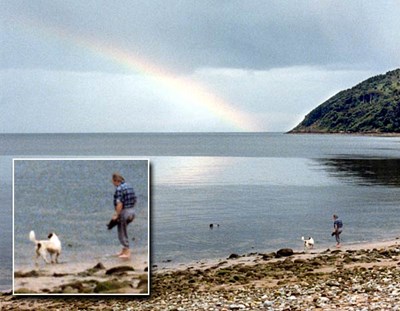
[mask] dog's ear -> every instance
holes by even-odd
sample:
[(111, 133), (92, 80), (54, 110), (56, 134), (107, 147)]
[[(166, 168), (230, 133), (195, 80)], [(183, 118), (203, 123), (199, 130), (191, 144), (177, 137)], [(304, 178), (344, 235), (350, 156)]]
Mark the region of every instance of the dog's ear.
[(53, 235), (53, 233), (51, 233), (48, 235), (48, 239), (50, 239)]

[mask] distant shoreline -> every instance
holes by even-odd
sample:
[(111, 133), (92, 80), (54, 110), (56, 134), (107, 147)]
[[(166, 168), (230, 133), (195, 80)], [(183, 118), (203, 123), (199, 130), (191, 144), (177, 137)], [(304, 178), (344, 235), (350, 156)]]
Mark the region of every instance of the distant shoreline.
[(284, 134), (290, 134), (299, 135), (303, 134), (320, 135), (341, 135), (358, 136), (362, 136), (383, 137), (400, 137), (400, 133), (394, 132), (396, 133), (387, 133), (367, 132), (329, 132), (309, 131), (304, 131), (306, 132), (300, 131), (289, 131)]

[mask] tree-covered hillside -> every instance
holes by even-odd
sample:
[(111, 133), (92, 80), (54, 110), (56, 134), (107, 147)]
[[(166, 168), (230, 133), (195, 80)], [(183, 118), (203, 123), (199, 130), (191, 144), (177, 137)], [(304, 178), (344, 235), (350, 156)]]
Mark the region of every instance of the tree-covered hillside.
[(294, 133), (400, 133), (400, 69), (396, 69), (385, 74), (376, 76), (368, 79), (351, 88), (340, 92), (332, 97), (310, 112), (301, 123), (289, 132)]

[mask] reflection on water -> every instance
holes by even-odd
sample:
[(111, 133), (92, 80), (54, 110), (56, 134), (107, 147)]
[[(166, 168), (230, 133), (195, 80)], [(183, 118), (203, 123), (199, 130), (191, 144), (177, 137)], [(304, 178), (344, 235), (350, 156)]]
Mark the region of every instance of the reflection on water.
[(314, 160), (303, 158), (260, 158), (238, 157), (152, 157), (152, 168), (154, 173), (154, 177), (153, 181), (156, 186), (162, 185), (169, 186), (182, 186), (189, 188), (200, 186), (243, 185), (279, 185), (318, 186), (331, 185), (339, 182), (328, 177), (326, 172), (320, 170), (320, 164), (317, 165), (318, 169), (312, 169), (316, 166)]
[(320, 159), (316, 161), (321, 162), (326, 169), (332, 176), (341, 178), (349, 182), (355, 182), (362, 185), (379, 185), (400, 187), (400, 159), (343, 159), (337, 158), (335, 159)]

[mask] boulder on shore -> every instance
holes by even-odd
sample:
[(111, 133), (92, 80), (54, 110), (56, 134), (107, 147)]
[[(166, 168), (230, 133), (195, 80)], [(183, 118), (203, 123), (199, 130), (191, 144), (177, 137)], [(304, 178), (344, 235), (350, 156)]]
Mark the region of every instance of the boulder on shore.
[(276, 254), (276, 258), (286, 257), (291, 256), (294, 254), (293, 249), (288, 248), (284, 248), (279, 250), (278, 250)]

